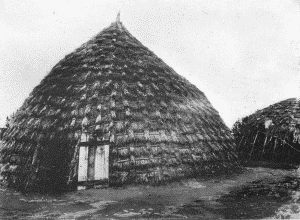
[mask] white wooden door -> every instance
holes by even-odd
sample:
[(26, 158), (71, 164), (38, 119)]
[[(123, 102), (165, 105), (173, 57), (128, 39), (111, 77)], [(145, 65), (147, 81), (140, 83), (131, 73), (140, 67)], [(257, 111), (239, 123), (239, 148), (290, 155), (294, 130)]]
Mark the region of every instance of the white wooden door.
[(97, 146), (95, 156), (95, 180), (104, 180), (109, 178), (109, 145), (103, 145), (101, 146)]
[(88, 163), (88, 147), (84, 146), (81, 146), (79, 150), (79, 157), (78, 174), (78, 182), (87, 181), (87, 177)]

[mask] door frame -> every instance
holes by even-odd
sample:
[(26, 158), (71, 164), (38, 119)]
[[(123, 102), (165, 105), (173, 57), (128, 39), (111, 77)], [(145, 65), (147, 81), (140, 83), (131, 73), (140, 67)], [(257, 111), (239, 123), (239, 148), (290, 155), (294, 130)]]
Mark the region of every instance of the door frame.
[[(107, 187), (109, 186), (110, 166), (110, 158), (111, 144), (109, 140), (100, 140), (102, 141), (96, 140), (90, 141), (88, 137), (86, 135), (86, 138), (82, 139), (79, 145), (78, 156), (77, 181), (77, 189), (79, 190), (91, 188), (96, 188)], [(106, 146), (104, 145), (108, 145), (108, 166), (107, 164), (108, 170), (108, 177), (107, 179), (99, 180), (89, 180), (88, 176), (89, 162), (89, 155), (90, 155), (89, 151), (90, 147), (94, 147), (96, 148), (99, 146)], [(80, 149), (83, 147), (87, 147), (87, 159), (86, 180), (84, 181), (79, 181), (79, 177), (80, 161), (79, 163), (80, 157)]]

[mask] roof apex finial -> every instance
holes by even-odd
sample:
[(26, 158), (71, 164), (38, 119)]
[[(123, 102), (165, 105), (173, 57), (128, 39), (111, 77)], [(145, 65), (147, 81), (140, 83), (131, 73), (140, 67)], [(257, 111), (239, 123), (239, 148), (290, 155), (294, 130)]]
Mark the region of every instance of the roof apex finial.
[(119, 23), (120, 23), (120, 10), (117, 15), (116, 22)]

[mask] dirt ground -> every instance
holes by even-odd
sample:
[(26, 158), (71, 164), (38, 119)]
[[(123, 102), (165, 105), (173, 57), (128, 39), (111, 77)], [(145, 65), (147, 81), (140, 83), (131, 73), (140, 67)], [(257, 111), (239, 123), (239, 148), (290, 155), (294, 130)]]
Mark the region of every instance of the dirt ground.
[(243, 172), (233, 175), (225, 175), (209, 178), (201, 178), (184, 180), (163, 186), (130, 186), (122, 188), (91, 189), (87, 190), (66, 193), (58, 195), (24, 194), (10, 190), (0, 189), (0, 219), (250, 219), (300, 218), (300, 180), (295, 170), (284, 170), (256, 167), (258, 168), (246, 168)]

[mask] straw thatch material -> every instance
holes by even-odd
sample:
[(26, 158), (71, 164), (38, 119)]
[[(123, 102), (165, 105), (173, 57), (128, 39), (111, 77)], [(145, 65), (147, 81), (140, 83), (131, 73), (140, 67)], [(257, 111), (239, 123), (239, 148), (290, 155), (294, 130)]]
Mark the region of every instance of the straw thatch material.
[(61, 60), (33, 91), (13, 118), (13, 124), (4, 135), (4, 145), (1, 151), (2, 174), (8, 179), (11, 185), (23, 188), (39, 183), (39, 186), (59, 186), (76, 181), (79, 139), (83, 130), (87, 131), (90, 135), (90, 141), (103, 140), (110, 140), (110, 183), (139, 182), (156, 182), (174, 179), (189, 175), (196, 171), (204, 171), (232, 165), (236, 158), (234, 141), (232, 136), (216, 110), (212, 106), (204, 94), (177, 73), (129, 33), (123, 25), (117, 21)]
[(234, 124), (233, 133), (236, 139), (238, 150), (241, 156), (249, 160), (259, 160), (283, 163), (299, 164), (300, 160), (300, 103), (299, 99), (292, 98), (277, 103), (258, 111), (251, 115), (246, 117)]
[(6, 131), (6, 128), (0, 128), (0, 140), (2, 140), (4, 132)]

